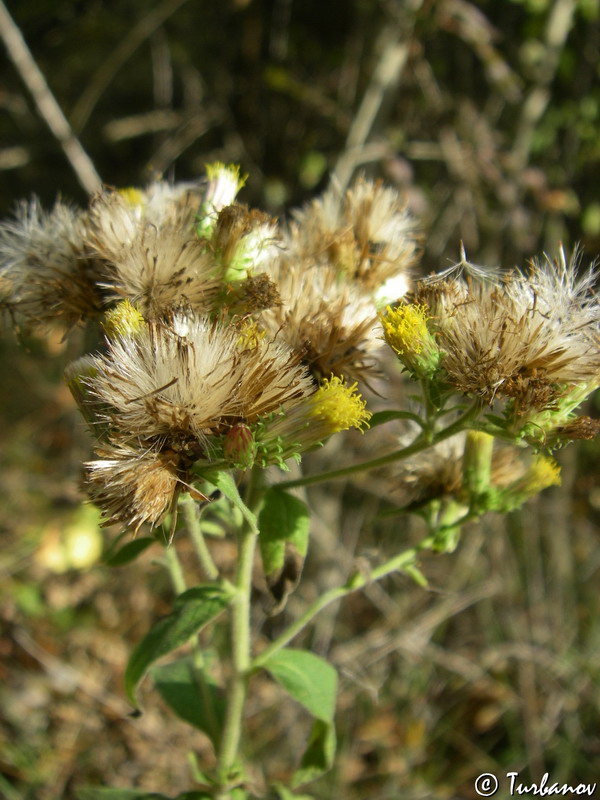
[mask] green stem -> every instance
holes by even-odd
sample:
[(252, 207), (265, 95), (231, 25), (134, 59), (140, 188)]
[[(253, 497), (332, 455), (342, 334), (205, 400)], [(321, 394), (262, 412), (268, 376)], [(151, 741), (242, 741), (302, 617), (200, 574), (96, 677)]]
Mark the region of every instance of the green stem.
[(219, 571), (214, 562), (211, 555), (202, 532), (201, 520), (199, 510), (196, 501), (188, 494), (183, 497), (180, 502), (183, 510), (186, 526), (192, 540), (199, 561), (202, 569), (207, 577), (211, 580), (217, 580), (219, 576)]
[(469, 495), (475, 502), (489, 490), (491, 482), (492, 462), (494, 439), (490, 434), (479, 431), (469, 431), (466, 437), (463, 455), (463, 484)]
[(283, 489), (309, 485), (326, 481), (340, 479), (356, 473), (383, 466), (408, 457), (424, 450), (438, 443), (463, 430), (477, 415), (482, 407), (480, 401), (476, 401), (459, 418), (445, 428), (432, 435), (423, 434), (417, 437), (416, 441), (407, 447), (381, 457), (363, 462), (344, 468), (307, 476), (297, 479), (277, 484), (278, 488)]
[[(212, 735), (216, 735), (218, 728), (218, 722), (212, 694), (206, 680), (204, 669), (204, 658), (198, 637), (196, 636), (192, 639), (193, 667), (193, 672), (197, 688), (202, 697), (203, 705), (206, 710), (208, 724)], [(175, 546), (170, 544), (165, 551), (165, 564), (169, 573), (173, 587), (177, 595), (186, 591), (187, 586), (183, 570)]]
[(418, 545), (403, 552), (366, 574), (356, 573), (350, 577), (344, 585), (330, 589), (313, 602), (299, 619), (291, 625), (276, 639), (254, 659), (251, 666), (253, 670), (263, 666), (272, 655), (284, 647), (304, 629), (321, 611), (332, 603), (362, 588), (372, 582), (377, 581), (396, 571), (400, 571), (410, 566), (414, 563), (419, 552), (430, 547), (433, 542), (433, 537), (427, 537)]
[[(237, 591), (231, 607), (231, 638), (233, 674), (227, 688), (228, 698), (224, 727), (218, 759), (217, 773), (220, 784), (224, 792), (218, 795), (219, 800), (229, 797), (228, 787), (234, 777), (233, 772), (236, 764), (241, 736), (251, 657), (250, 615), (251, 605), (252, 576), (257, 537), (257, 533), (246, 520), (239, 538), (237, 569), (235, 583)], [(246, 498), (248, 507), (255, 507), (261, 494), (258, 471), (254, 470), (251, 475)]]
[(175, 546), (170, 545), (165, 548), (165, 563), (170, 576), (173, 587), (175, 591), (178, 595), (184, 592), (187, 587), (182, 567), (177, 554)]

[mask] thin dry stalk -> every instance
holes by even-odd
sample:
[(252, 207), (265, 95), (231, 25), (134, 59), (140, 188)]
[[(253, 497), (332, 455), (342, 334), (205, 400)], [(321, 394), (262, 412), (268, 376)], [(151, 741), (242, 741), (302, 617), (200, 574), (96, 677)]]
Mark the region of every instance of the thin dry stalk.
[(36, 63), (20, 31), (3, 2), (0, 0), (0, 35), (4, 41), (9, 56), (33, 98), (39, 113), (61, 146), (81, 185), (89, 194), (93, 194), (101, 188), (102, 182), (91, 160), (74, 134), (63, 112), (49, 88), (45, 78)]

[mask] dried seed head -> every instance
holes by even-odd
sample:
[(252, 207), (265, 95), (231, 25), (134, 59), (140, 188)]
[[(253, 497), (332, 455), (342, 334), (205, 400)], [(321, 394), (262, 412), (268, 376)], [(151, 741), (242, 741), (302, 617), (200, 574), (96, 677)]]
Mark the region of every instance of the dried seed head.
[(103, 512), (105, 525), (120, 523), (137, 531), (144, 522), (154, 526), (159, 524), (172, 505), (182, 474), (177, 454), (170, 452), (145, 451), (120, 444), (108, 444), (97, 449), (96, 454), (99, 458), (85, 464), (86, 472), (85, 482), (89, 497)]
[(577, 279), (575, 259), (567, 264), (562, 253), (557, 263), (535, 264), (529, 276), (514, 273), (500, 283), (456, 280), (421, 284), (415, 293), (416, 302), (427, 306), (430, 317), (429, 328), (436, 336), (436, 342), (443, 355), (441, 364), (451, 385), (461, 392), (481, 397), (488, 403), (499, 397), (510, 398), (512, 413), (516, 417), (554, 407), (569, 386), (597, 383), (600, 375), (600, 351), (598, 333), (600, 306), (596, 298), (588, 292), (595, 277), (592, 270), (582, 279)]
[(176, 214), (147, 215), (144, 207), (132, 205), (118, 192), (100, 194), (92, 203), (88, 241), (95, 254), (108, 262), (105, 280), (101, 283), (114, 299), (129, 299), (137, 305), (145, 316), (156, 316), (183, 303), (199, 310), (207, 310), (212, 307), (221, 285), (213, 259), (188, 225), (182, 225)]
[[(424, 504), (433, 500), (462, 504), (465, 513), (469, 506), (471, 491), (484, 492), (478, 498), (483, 510), (505, 511), (517, 508), (544, 489), (560, 482), (560, 470), (552, 459), (531, 454), (518, 447), (494, 443), (488, 475), (484, 486), (477, 487), (469, 468), (473, 463), (470, 437), (482, 435), (475, 432), (461, 432), (402, 462), (394, 471), (403, 496), (401, 501)], [(417, 430), (415, 425), (410, 432), (400, 438), (400, 447), (407, 447), (414, 439)]]
[(381, 184), (361, 178), (347, 192), (342, 200), (333, 189), (294, 214), (295, 221), (289, 232), (289, 250), (295, 259), (309, 259), (328, 264), (362, 286), (364, 290), (374, 293), (387, 283), (387, 289), (382, 290), (381, 301), (396, 299), (399, 295), (391, 297), (401, 286), (400, 279), (403, 275), (405, 289), (407, 271), (418, 260), (419, 246), (415, 223), (396, 191)]
[(211, 436), (219, 436), (236, 422), (251, 423), (261, 416), (302, 398), (311, 391), (312, 385), (292, 354), (271, 340), (258, 339), (249, 347), (240, 341), (240, 334), (235, 326), (223, 327), (202, 316), (173, 314), (168, 322), (151, 322), (141, 331), (112, 339), (106, 356), (98, 356), (93, 360), (98, 374), (87, 382), (98, 403), (109, 406), (108, 421), (112, 428), (127, 439), (161, 437), (167, 442), (191, 438), (205, 444)]
[(16, 323), (32, 329), (42, 329), (60, 326), (69, 328), (81, 320), (97, 314), (102, 306), (102, 297), (94, 282), (96, 265), (86, 257), (84, 242), (84, 216), (59, 201), (50, 212), (43, 212), (37, 200), (19, 206), (14, 220), (0, 224), (0, 306), (11, 313)]
[(266, 327), (273, 333), (277, 332), (293, 350), (300, 354), (303, 361), (318, 380), (334, 375), (352, 380), (366, 380), (377, 373), (376, 353), (381, 347), (378, 331), (376, 310), (372, 300), (360, 293), (356, 287), (337, 277), (333, 269), (294, 264), (285, 256), (272, 266), (271, 275), (279, 290), (281, 303), (261, 315)]

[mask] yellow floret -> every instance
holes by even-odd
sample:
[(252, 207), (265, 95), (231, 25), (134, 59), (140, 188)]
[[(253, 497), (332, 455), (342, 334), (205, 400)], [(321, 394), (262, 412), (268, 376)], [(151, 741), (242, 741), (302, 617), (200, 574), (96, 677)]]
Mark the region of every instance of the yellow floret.
[(124, 300), (106, 313), (102, 322), (102, 326), (106, 335), (109, 339), (118, 336), (124, 336), (134, 334), (142, 330), (146, 323), (141, 313), (131, 304), (129, 300)]
[(530, 468), (524, 477), (525, 487), (528, 494), (532, 496), (553, 485), (560, 485), (561, 481), (560, 467), (556, 462), (549, 458), (540, 455), (536, 457)]
[(225, 164), (222, 162), (215, 162), (205, 165), (207, 178), (211, 181), (220, 181), (228, 183), (232, 186), (234, 195), (245, 185), (247, 176), (240, 176), (240, 166), (235, 164)]
[(321, 418), (331, 427), (331, 434), (354, 427), (362, 430), (363, 425), (368, 427), (368, 422), (372, 415), (366, 409), (366, 404), (361, 395), (355, 391), (357, 386), (356, 382), (349, 387), (339, 377), (333, 376), (329, 379), (325, 379), (320, 387), (312, 398), (312, 415)]
[(143, 191), (133, 187), (128, 187), (119, 190), (119, 194), (129, 206), (143, 206), (145, 198)]
[(241, 326), (238, 341), (238, 347), (243, 350), (252, 350), (257, 348), (266, 335), (266, 331), (260, 328), (256, 321), (249, 319), (245, 319)]
[(428, 340), (430, 336), (427, 326), (427, 320), (430, 318), (424, 305), (414, 304), (410, 305), (402, 305), (394, 309), (388, 305), (385, 315), (380, 315), (386, 341), (398, 354), (403, 355), (407, 353), (414, 354), (420, 353)]

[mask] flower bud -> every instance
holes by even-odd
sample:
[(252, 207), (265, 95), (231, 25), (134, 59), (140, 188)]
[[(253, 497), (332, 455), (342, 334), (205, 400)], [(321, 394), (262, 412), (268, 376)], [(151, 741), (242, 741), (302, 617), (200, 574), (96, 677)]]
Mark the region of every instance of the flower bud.
[(232, 426), (226, 434), (224, 438), (223, 447), (223, 454), (226, 460), (234, 466), (242, 469), (246, 469), (252, 466), (256, 457), (257, 447), (253, 433), (250, 427), (242, 423), (239, 423)]
[(425, 378), (431, 378), (438, 368), (441, 354), (434, 337), (428, 328), (427, 322), (430, 317), (426, 306), (417, 304), (407, 304), (393, 308), (388, 305), (385, 315), (380, 315), (386, 342), (394, 350), (405, 367), (414, 377)]

